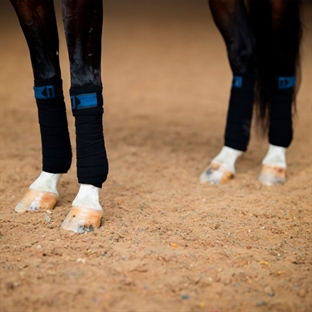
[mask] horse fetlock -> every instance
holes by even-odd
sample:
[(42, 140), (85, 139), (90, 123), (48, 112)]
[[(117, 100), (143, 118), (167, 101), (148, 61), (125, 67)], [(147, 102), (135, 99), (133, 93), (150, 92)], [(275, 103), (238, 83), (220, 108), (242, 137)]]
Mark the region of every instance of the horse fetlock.
[(58, 198), (58, 194), (50, 192), (39, 191), (31, 189), (30, 188), (15, 208), (15, 212), (22, 213), (28, 211), (49, 210), (53, 209), (55, 206), (57, 202)]
[(82, 234), (86, 232), (89, 232), (101, 226), (103, 215), (103, 210), (99, 210), (85, 207), (73, 207), (63, 222), (61, 226), (62, 229)]

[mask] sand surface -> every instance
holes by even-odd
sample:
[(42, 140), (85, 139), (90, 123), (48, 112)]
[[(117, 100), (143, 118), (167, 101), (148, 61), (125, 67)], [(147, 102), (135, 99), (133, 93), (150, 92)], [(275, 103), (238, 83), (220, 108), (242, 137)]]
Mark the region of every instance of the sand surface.
[[(14, 208), (41, 170), (41, 150), (36, 107), (33, 97), (33, 81), (28, 50), (14, 12), (9, 3), (1, 1), (1, 40), (0, 44), (1, 70), (0, 223), (0, 312), (35, 311), (238, 311), (312, 311), (311, 192), (312, 164), (311, 121), (312, 52), (311, 27), (312, 6), (305, 6), (305, 32), (302, 50), (302, 82), (298, 97), (298, 110), (293, 143), (287, 152), (288, 180), (284, 186), (262, 187), (257, 179), (268, 144), (253, 134), (248, 151), (238, 161), (236, 178), (227, 184), (218, 186), (199, 183), (198, 176), (222, 147), (231, 76), (223, 41), (212, 20), (205, 0), (132, 1), (108, 0), (104, 6), (103, 59), (102, 63), (105, 103), (105, 136), (110, 164), (109, 178), (101, 190), (100, 200), (105, 212), (104, 223), (100, 229), (88, 234), (78, 235), (60, 230), (60, 224), (67, 214), (78, 189), (75, 162), (67, 175), (63, 176), (59, 186), (60, 198), (54, 211), (20, 214), (15, 213)], [(69, 65), (60, 18), (60, 53), (72, 144), (75, 148), (74, 126), (69, 101)]]

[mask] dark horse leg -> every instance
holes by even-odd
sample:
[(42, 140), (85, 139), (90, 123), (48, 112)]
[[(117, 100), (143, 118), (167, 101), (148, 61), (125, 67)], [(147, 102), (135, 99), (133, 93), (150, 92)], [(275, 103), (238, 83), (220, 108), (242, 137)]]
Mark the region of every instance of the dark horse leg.
[(101, 55), (102, 35), (103, 9), (102, 0), (62, 0), (63, 18), (70, 62), (71, 84), (70, 94), (73, 114), (75, 117), (76, 137), (77, 159), (77, 170), (78, 180), (81, 185), (78, 194), (73, 203), (73, 208), (62, 224), (62, 228), (78, 232), (85, 232), (99, 226), (102, 218), (102, 209), (99, 203), (99, 189), (107, 178), (108, 172), (108, 164), (105, 147), (103, 133), (103, 104), (101, 70)]
[[(297, 71), (300, 65), (299, 53), (302, 30), (300, 16), (300, 0), (270, 0), (269, 4), (271, 12), (271, 22), (270, 27), (271, 33), (270, 50), (266, 52), (262, 52), (264, 55), (262, 59), (266, 60), (266, 66), (260, 60), (259, 68), (265, 68), (266, 72), (271, 73), (267, 79), (269, 84), (266, 88), (262, 86), (262, 90), (268, 89), (268, 130), (269, 148), (265, 157), (262, 162), (263, 166), (259, 179), (264, 185), (271, 185), (286, 182), (286, 151), (291, 143), (293, 137), (292, 118), (292, 109), (296, 99), (296, 93), (299, 84)], [(256, 25), (255, 28), (256, 36), (258, 39), (260, 48), (268, 46), (268, 41), (260, 38), (263, 33)], [(251, 2), (251, 13), (255, 21), (257, 15), (258, 5), (257, 1)]]
[(254, 55), (255, 45), (255, 40), (250, 23), (250, 19), (244, 1), (240, 0), (210, 0), (209, 3), (214, 20), (225, 42), (229, 61), (233, 76), (224, 139), (224, 145), (221, 151), (212, 161), (210, 165), (200, 176), (201, 182), (209, 182), (215, 184), (226, 182), (234, 176), (235, 170), (235, 161), (247, 148), (249, 142), (254, 96), (255, 74), (255, 59)]
[(219, 154), (212, 160), (210, 165), (200, 176), (201, 182), (220, 183), (225, 182), (234, 176), (236, 159), (247, 149), (254, 101), (260, 113), (256, 116), (259, 122), (268, 127), (270, 145), (268, 153), (263, 161), (263, 169), (259, 179), (264, 184), (269, 185), (285, 182), (286, 164), (285, 152), (292, 139), (292, 105), (295, 99), (296, 65), (298, 65), (301, 33), (300, 12), (300, 0), (248, 0), (209, 0), (211, 11), (216, 24), (224, 39), (233, 76), (226, 126), (224, 146)]
[(72, 155), (67, 124), (66, 109), (64, 101), (58, 52), (59, 48), (59, 43), (53, 1), (37, 0), (26, 0), (22, 1), (14, 0), (10, 0), (17, 14), (19, 21), (27, 42), (29, 49), (34, 79), (34, 93), (38, 109), (38, 116), (41, 134), (42, 150), (42, 172), (15, 209), (18, 212), (23, 212), (28, 210), (49, 209), (54, 208), (58, 197), (57, 186), (58, 181), (62, 174), (67, 172), (70, 168)]
[[(80, 0), (63, 0), (62, 4), (63, 14), (70, 61), (71, 77), (71, 97), (73, 114), (75, 118), (77, 158), (77, 172), (78, 180), (81, 185), (78, 194), (73, 203), (73, 208), (63, 223), (62, 227), (77, 232), (85, 232), (99, 226), (101, 221), (103, 211), (99, 203), (99, 190), (107, 177), (108, 165), (104, 142), (102, 121), (103, 109), (103, 103), (101, 77), (101, 40), (103, 13), (101, 0), (94, 1)], [(29, 210), (49, 209), (54, 207), (58, 195), (56, 187), (61, 174), (67, 172), (71, 163), (71, 149), (67, 127), (67, 123), (58, 55), (58, 38), (53, 1), (47, 0), (11, 0), (17, 14), (29, 48), (35, 81), (35, 96), (38, 107), (38, 113), (42, 140), (43, 160), (43, 170), (40, 176), (30, 187), (29, 191), (16, 208), (18, 212)], [(47, 198), (48, 194), (52, 196), (53, 200)]]

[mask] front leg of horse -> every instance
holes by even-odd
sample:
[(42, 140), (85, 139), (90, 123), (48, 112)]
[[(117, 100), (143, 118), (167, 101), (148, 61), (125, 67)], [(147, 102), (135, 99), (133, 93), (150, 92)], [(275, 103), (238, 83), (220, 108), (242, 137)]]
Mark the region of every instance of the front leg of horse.
[(287, 167), (286, 162), (286, 158), (285, 154), (286, 152), (286, 148), (272, 145), (270, 145), (267, 153), (265, 157), (262, 162), (262, 170), (259, 176), (258, 180), (264, 185), (270, 186), (277, 184), (284, 184), (286, 181), (286, 169)]
[(213, 159), (208, 167), (202, 173), (199, 178), (202, 183), (206, 183), (217, 184), (225, 183), (229, 181), (234, 177), (235, 173), (235, 163), (237, 159), (242, 153), (242, 152), (231, 148), (226, 146), (224, 146), (219, 154)]
[[(293, 139), (293, 122), (292, 118), (295, 105), (298, 87), (297, 82), (297, 76), (300, 63), (300, 44), (302, 37), (302, 31), (300, 1), (271, 1), (272, 17), (271, 32), (272, 47), (270, 67), (272, 77), (272, 81), (270, 99), (270, 122), (268, 134), (269, 143), (270, 143), (269, 149), (262, 163), (263, 165), (259, 180), (265, 185), (285, 184), (286, 180), (286, 159), (285, 154)], [(259, 2), (255, 1), (255, 4)]]
[(101, 224), (103, 216), (103, 211), (101, 206), (99, 202), (99, 191), (100, 189), (94, 186), (82, 184), (77, 195), (72, 204), (72, 208), (71, 210), (63, 222), (61, 228), (72, 231), (78, 233), (83, 233), (92, 231), (96, 228), (99, 228)]
[(228, 58), (233, 76), (228, 108), (224, 140), (224, 146), (221, 151), (211, 162), (211, 163), (200, 176), (200, 182), (209, 182), (213, 184), (218, 184), (227, 182), (233, 178), (235, 173), (235, 164), (236, 160), (247, 148), (250, 136), (250, 130), (254, 98), (255, 75), (254, 60), (254, 37), (249, 25), (249, 20), (246, 8), (243, 1), (230, 1), (208, 0), (214, 20), (225, 42), (228, 54)]
[(57, 185), (60, 178), (62, 174), (56, 174), (48, 173), (43, 171), (40, 175), (30, 186), (28, 190), (24, 196), (15, 208), (15, 212), (22, 213), (28, 211), (49, 210), (53, 209), (55, 206), (59, 197), (57, 189)]
[(91, 1), (85, 0), (78, 1), (72, 0), (62, 0), (63, 19), (70, 62), (71, 83), (70, 94), (73, 115), (75, 119), (76, 138), (77, 174), (80, 189), (72, 205), (72, 209), (62, 224), (63, 229), (79, 233), (89, 232), (100, 226), (103, 215), (103, 211), (99, 201), (99, 191), (108, 176), (108, 163), (105, 146), (103, 128), (103, 102), (101, 71), (101, 60), (103, 9), (102, 0), (95, 0)]
[(59, 47), (56, 20), (53, 1), (38, 1), (26, 0), (22, 3), (17, 0), (11, 0), (27, 42), (31, 58), (34, 80), (34, 95), (38, 110), (38, 118), (40, 129), (42, 148), (42, 172), (38, 178), (31, 184), (28, 191), (15, 208), (16, 212), (34, 211), (42, 209), (53, 209), (58, 199), (57, 185), (62, 173), (66, 173), (70, 169), (72, 155), (69, 135), (67, 123), (66, 106), (64, 101), (63, 90), (60, 68), (58, 53)]

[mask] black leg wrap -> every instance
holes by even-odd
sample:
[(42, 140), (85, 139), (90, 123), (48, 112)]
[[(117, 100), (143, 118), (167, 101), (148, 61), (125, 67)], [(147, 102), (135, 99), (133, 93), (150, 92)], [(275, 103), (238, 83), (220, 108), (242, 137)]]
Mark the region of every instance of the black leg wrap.
[(62, 85), (62, 80), (58, 79), (48, 79), (46, 80), (35, 80), (34, 91), (38, 109), (38, 116), (40, 127), (42, 147), (42, 170), (51, 173), (66, 173), (69, 169), (71, 165), (72, 156), (66, 112), (66, 108), (64, 100)]
[(103, 124), (102, 120), (103, 112), (103, 104), (102, 87), (89, 85), (91, 86), (73, 87), (70, 90), (73, 115), (75, 116), (76, 136), (77, 158), (77, 173), (79, 184), (90, 184), (100, 188), (107, 178), (108, 172), (108, 163), (105, 146), (103, 131)]
[(251, 74), (237, 74), (233, 76), (233, 80), (230, 97), (227, 118), (225, 134), (225, 145), (234, 149), (242, 151), (246, 151), (249, 141), (250, 135), (250, 131), (254, 98), (254, 94), (255, 76)]
[(283, 147), (287, 148), (291, 143), (293, 137), (292, 118), (292, 106), (295, 83), (295, 76), (279, 76), (277, 79), (277, 85), (274, 89), (273, 94), (271, 98), (270, 115), (269, 139), (269, 143), (274, 145)]

